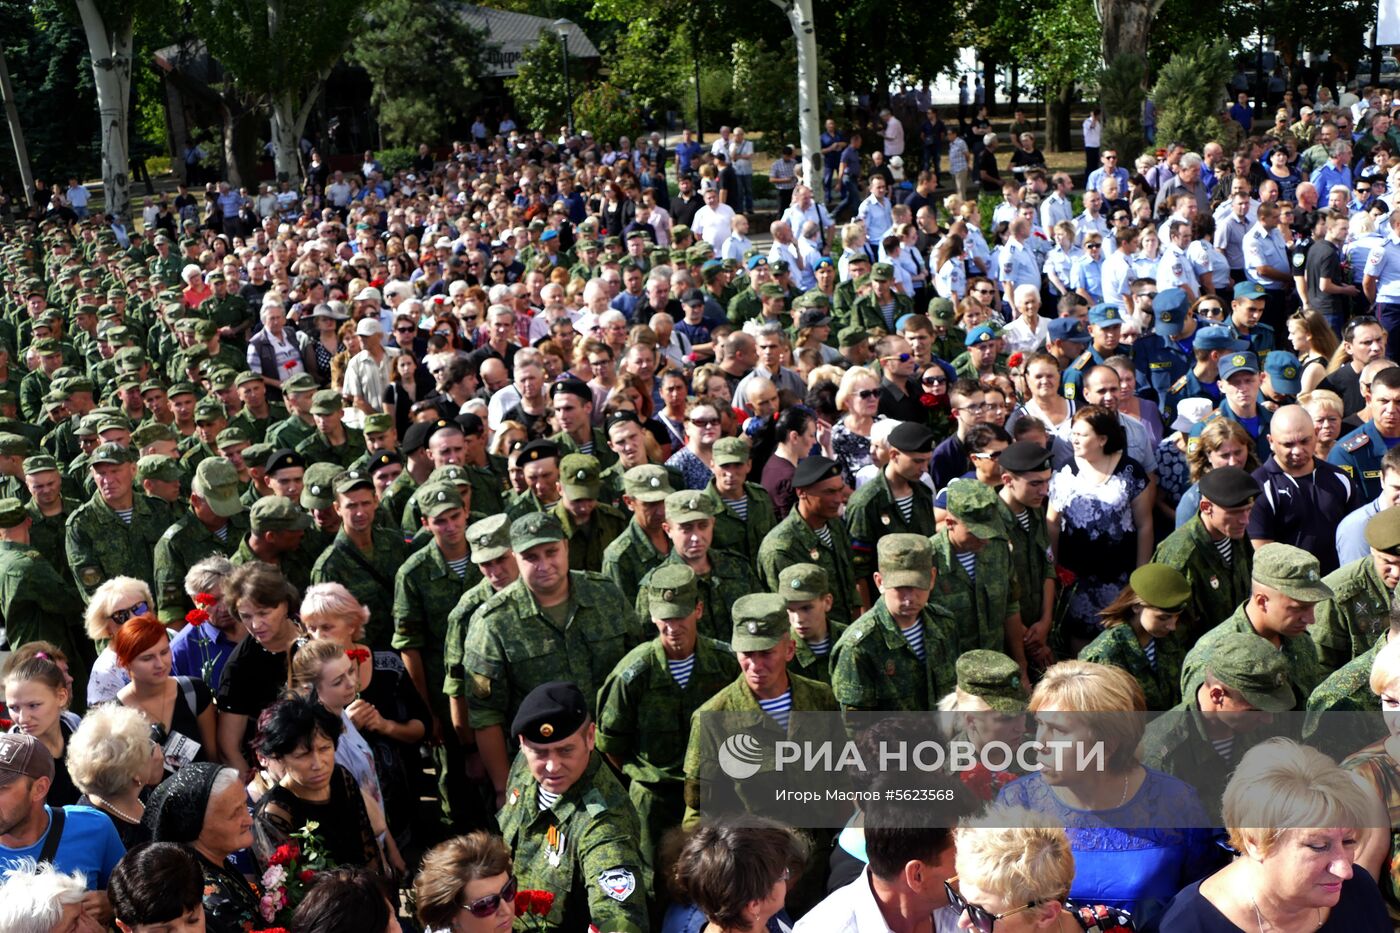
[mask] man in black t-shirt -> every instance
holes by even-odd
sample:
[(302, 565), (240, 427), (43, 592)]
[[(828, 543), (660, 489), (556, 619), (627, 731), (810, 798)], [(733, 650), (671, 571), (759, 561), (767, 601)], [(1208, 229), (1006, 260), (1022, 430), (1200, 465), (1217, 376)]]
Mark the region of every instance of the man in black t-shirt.
[(1304, 277), (1307, 303), (1309, 307), (1321, 313), (1335, 331), (1340, 331), (1347, 316), (1352, 297), (1358, 294), (1358, 289), (1348, 281), (1349, 277), (1344, 273), (1340, 248), (1348, 235), (1348, 218), (1340, 214), (1331, 214), (1326, 217), (1325, 233), (1323, 237), (1314, 241), (1307, 251), (1304, 268)]

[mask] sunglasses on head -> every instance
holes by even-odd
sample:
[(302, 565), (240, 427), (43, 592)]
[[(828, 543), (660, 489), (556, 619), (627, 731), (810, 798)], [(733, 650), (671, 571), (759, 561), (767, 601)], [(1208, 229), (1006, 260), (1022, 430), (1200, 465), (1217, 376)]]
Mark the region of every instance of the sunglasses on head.
[(972, 928), (982, 933), (993, 933), (994, 926), (997, 921), (1033, 908), (1037, 906), (1037, 902), (1032, 902), (1018, 908), (995, 915), (979, 905), (967, 902), (953, 886), (958, 877), (954, 877), (944, 882), (945, 890), (950, 905), (961, 914), (966, 913), (971, 923)]
[(490, 917), (497, 912), (501, 901), (514, 902), (518, 888), (518, 879), (512, 876), (499, 893), (480, 898), (468, 904), (460, 905), (462, 909), (466, 910), (475, 917), (482, 918)]
[(119, 626), (135, 616), (144, 615), (150, 612), (149, 604), (145, 601), (141, 601), (126, 609), (114, 610), (111, 614), (111, 619)]

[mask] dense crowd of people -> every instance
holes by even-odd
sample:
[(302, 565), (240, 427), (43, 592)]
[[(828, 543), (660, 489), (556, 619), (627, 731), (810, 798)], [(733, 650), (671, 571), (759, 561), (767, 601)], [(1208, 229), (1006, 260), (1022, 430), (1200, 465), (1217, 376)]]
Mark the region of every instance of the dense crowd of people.
[[(0, 605), (7, 643), (0, 762), (0, 931), (356, 930), (841, 931), (1160, 929), (1165, 931), (1384, 930), (1400, 918), (1398, 720), (1400, 607), (1400, 210), (1390, 210), (1400, 142), (1388, 89), (1312, 97), (1295, 87), (1274, 121), (1190, 152), (1175, 143), (1139, 156), (1102, 147), (1080, 198), (1069, 175), (1047, 172), (1028, 126), (1004, 163), (994, 134), (882, 113), (871, 147), (828, 122), (821, 181), (785, 151), (771, 169), (779, 210), (756, 214), (753, 141), (726, 126), (712, 143), (561, 137), (503, 127), (387, 174), (370, 151), (356, 174), (316, 169), (304, 187), (247, 194), (219, 184), (151, 202), (140, 226), (66, 209), (0, 227)], [(951, 803), (940, 825), (877, 800), (828, 830), (799, 830), (765, 817), (761, 794), (775, 776), (717, 779), (706, 716), (747, 712), (780, 738), (817, 713), (941, 713), (974, 746), (1033, 734), (1046, 715), (1092, 716), (1107, 770), (932, 774), (920, 778)], [(896, 717), (854, 733), (857, 744), (932, 735)], [(985, 219), (973, 189), (1002, 197)], [(1316, 713), (1365, 712), (1334, 728)], [(761, 216), (772, 244), (753, 245)]]

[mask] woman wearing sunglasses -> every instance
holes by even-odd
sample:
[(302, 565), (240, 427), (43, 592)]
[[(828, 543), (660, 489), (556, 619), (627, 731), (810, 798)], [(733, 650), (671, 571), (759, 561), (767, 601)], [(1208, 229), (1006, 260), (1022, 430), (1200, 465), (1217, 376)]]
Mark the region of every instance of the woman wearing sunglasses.
[(955, 829), (956, 875), (944, 883), (951, 910), (958, 911), (958, 928), (986, 933), (1020, 933), (1024, 931), (1075, 931), (1083, 928), (1066, 910), (1066, 901), (1076, 867), (1065, 830), (1051, 826), (1031, 812), (1012, 808), (996, 808), (988, 816)]
[[(119, 576), (106, 581), (95, 591), (86, 611), (85, 626), (88, 636), (96, 642), (111, 642), (119, 626), (135, 616), (154, 612), (155, 604), (147, 584), (133, 577)], [(114, 648), (108, 643), (94, 663), (87, 686), (86, 705), (91, 706), (115, 700), (119, 691), (131, 681), (128, 675), (120, 666)]]
[(842, 414), (833, 427), (831, 445), (842, 468), (843, 478), (847, 484), (853, 487), (856, 472), (871, 463), (871, 428), (879, 417), (880, 377), (865, 367), (853, 367), (845, 371), (836, 394), (835, 401)]
[(515, 903), (518, 883), (512, 871), (511, 853), (501, 838), (483, 830), (443, 842), (424, 856), (414, 887), (418, 918), (428, 933), (505, 933), (511, 929), (516, 914)]

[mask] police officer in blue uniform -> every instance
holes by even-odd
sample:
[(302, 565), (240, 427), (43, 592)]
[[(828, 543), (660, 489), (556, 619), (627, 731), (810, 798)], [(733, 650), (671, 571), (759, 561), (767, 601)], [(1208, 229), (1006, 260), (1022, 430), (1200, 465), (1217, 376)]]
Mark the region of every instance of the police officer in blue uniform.
[(1198, 328), (1193, 343), (1194, 366), (1169, 387), (1164, 412), (1168, 407), (1174, 413), (1182, 399), (1196, 397), (1207, 398), (1215, 405), (1223, 398), (1219, 388), (1219, 362), (1222, 356), (1248, 350), (1248, 342), (1236, 338), (1224, 325)]
[(1175, 418), (1174, 409), (1168, 409), (1167, 403), (1172, 385), (1192, 369), (1192, 357), (1178, 341), (1184, 336), (1188, 338), (1194, 337), (1196, 324), (1193, 317), (1188, 313), (1189, 303), (1187, 293), (1181, 288), (1167, 288), (1158, 292), (1153, 299), (1154, 328), (1152, 333), (1138, 337), (1133, 346), (1134, 365), (1137, 375), (1138, 395), (1146, 395), (1150, 390), (1161, 407), (1164, 419), (1168, 423)]
[(1106, 358), (1118, 352), (1121, 330), (1123, 323), (1119, 306), (1111, 303), (1100, 303), (1089, 310), (1090, 334), (1094, 342), (1066, 368), (1062, 380), (1062, 394), (1071, 401), (1079, 400), (1083, 380), (1090, 369), (1095, 365), (1102, 364)]
[(1191, 437), (1199, 437), (1207, 425), (1221, 418), (1238, 422), (1255, 441), (1256, 451), (1261, 461), (1266, 460), (1270, 453), (1268, 435), (1272, 412), (1260, 405), (1258, 390), (1260, 367), (1257, 355), (1249, 350), (1226, 354), (1219, 362), (1219, 381), (1222, 398), (1215, 411), (1191, 430)]
[(1266, 291), (1254, 282), (1248, 281), (1235, 286), (1231, 315), (1227, 325), (1235, 336), (1249, 341), (1251, 350), (1262, 356), (1272, 351), (1276, 345), (1275, 329), (1262, 321), (1266, 308)]
[(1301, 391), (1301, 365), (1296, 355), (1286, 350), (1275, 350), (1266, 355), (1262, 362), (1262, 376), (1260, 390), (1263, 397), (1263, 406), (1273, 412), (1282, 407), (1296, 403), (1296, 397)]
[[(1287, 294), (1294, 286), (1288, 251), (1279, 224), (1279, 210), (1276, 204), (1260, 204), (1257, 214), (1258, 220), (1243, 237), (1246, 279), (1261, 290), (1267, 316), (1271, 327), (1282, 327), (1286, 317)], [(1273, 345), (1261, 349), (1256, 348), (1256, 352), (1267, 352)], [(1238, 301), (1240, 293), (1238, 285), (1234, 294)]]
[(1362, 501), (1369, 501), (1379, 497), (1382, 486), (1382, 459), (1390, 448), (1400, 443), (1400, 367), (1392, 367), (1377, 374), (1371, 383), (1370, 419), (1359, 428), (1344, 436), (1335, 444), (1327, 459), (1331, 463), (1342, 468), (1361, 488)]

